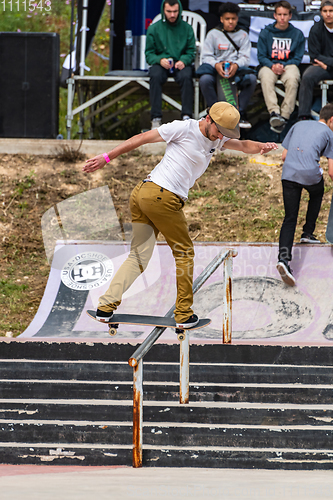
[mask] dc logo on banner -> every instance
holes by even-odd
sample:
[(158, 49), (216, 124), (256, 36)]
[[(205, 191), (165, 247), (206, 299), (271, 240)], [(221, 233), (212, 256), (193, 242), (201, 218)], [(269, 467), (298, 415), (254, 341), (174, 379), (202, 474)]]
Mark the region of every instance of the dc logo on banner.
[(95, 252), (84, 252), (84, 253), (77, 255), (68, 261), (61, 272), (61, 281), (68, 287), (75, 290), (89, 290), (98, 288), (111, 279), (114, 271), (114, 267), (112, 262), (108, 257), (103, 254)]

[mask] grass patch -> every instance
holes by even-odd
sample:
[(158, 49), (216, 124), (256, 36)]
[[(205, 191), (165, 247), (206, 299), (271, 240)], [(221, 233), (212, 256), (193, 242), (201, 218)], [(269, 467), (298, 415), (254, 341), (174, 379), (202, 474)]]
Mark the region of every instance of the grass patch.
[[(10, 315), (18, 316), (26, 311), (26, 291), (28, 288), (28, 284), (18, 283), (8, 279), (0, 279), (0, 305), (2, 310), (6, 311), (10, 310)], [(14, 323), (9, 315), (4, 314), (2, 321), (2, 331), (11, 332), (14, 336), (22, 332), (22, 327), (24, 327), (21, 320), (17, 321), (17, 317)]]
[(15, 190), (15, 195), (22, 196), (24, 192), (32, 187), (35, 183), (34, 177), (36, 172), (32, 171), (30, 173), (21, 180), (17, 181), (17, 186)]
[(193, 199), (197, 199), (203, 197), (208, 197), (212, 195), (213, 194), (211, 191), (207, 190), (201, 191), (203, 190), (190, 190), (189, 193), (189, 200)]
[(19, 300), (22, 296), (22, 292), (27, 289), (27, 285), (25, 284), (17, 284), (10, 280), (1, 279), (0, 282), (0, 295), (3, 299), (3, 297), (9, 298), (8, 297), (15, 302)]

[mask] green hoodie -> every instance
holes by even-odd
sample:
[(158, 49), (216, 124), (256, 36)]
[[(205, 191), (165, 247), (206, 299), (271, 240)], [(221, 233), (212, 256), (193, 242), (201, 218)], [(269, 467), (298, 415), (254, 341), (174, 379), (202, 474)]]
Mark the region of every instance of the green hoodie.
[(160, 64), (161, 58), (172, 58), (174, 62), (181, 61), (187, 66), (191, 65), (195, 59), (196, 47), (193, 28), (181, 18), (182, 6), (179, 0), (179, 15), (175, 23), (170, 23), (165, 19), (164, 12), (164, 4), (167, 0), (163, 0), (161, 6), (161, 13), (162, 19), (159, 21), (150, 25), (147, 30), (145, 54), (148, 65)]

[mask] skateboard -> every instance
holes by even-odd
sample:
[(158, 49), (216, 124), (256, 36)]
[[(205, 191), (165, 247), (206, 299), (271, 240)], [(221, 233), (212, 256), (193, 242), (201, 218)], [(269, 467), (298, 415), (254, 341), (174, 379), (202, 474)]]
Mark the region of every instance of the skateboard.
[(216, 79), (217, 89), (217, 95), (219, 101), (225, 101), (229, 103), (238, 108), (238, 96), (236, 83), (234, 82), (233, 78), (224, 78), (217, 74), (217, 81)]
[(114, 314), (110, 322), (108, 323), (101, 321), (96, 319), (96, 311), (88, 310), (87, 312), (88, 316), (101, 323), (107, 324), (109, 328), (109, 334), (112, 336), (116, 335), (119, 324), (127, 324), (159, 327), (163, 327), (175, 329), (179, 341), (185, 340), (185, 330), (192, 330), (204, 327), (211, 323), (211, 319), (200, 319), (198, 324), (191, 328), (187, 329), (177, 328), (174, 318), (166, 317), (142, 315), (126, 314)]
[(331, 244), (333, 244), (333, 195), (332, 198), (328, 219), (326, 231), (326, 240)]

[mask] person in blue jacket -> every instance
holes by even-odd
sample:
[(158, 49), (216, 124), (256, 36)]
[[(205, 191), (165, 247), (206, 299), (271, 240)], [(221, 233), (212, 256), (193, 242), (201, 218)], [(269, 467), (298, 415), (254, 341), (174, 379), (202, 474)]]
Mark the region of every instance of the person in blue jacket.
[[(260, 33), (257, 45), (257, 55), (260, 66), (258, 77), (261, 83), (262, 90), (266, 106), (270, 114), (270, 127), (274, 132), (281, 133), (285, 127), (295, 107), (297, 93), (300, 80), (300, 72), (299, 68), (305, 49), (305, 39), (303, 33), (289, 22), (292, 16), (291, 5), (286, 0), (281, 0), (275, 4), (275, 10), (274, 17), (276, 22), (266, 26)], [(275, 85), (278, 80), (281, 80), (285, 88), (285, 95), (280, 107), (275, 89)]]

